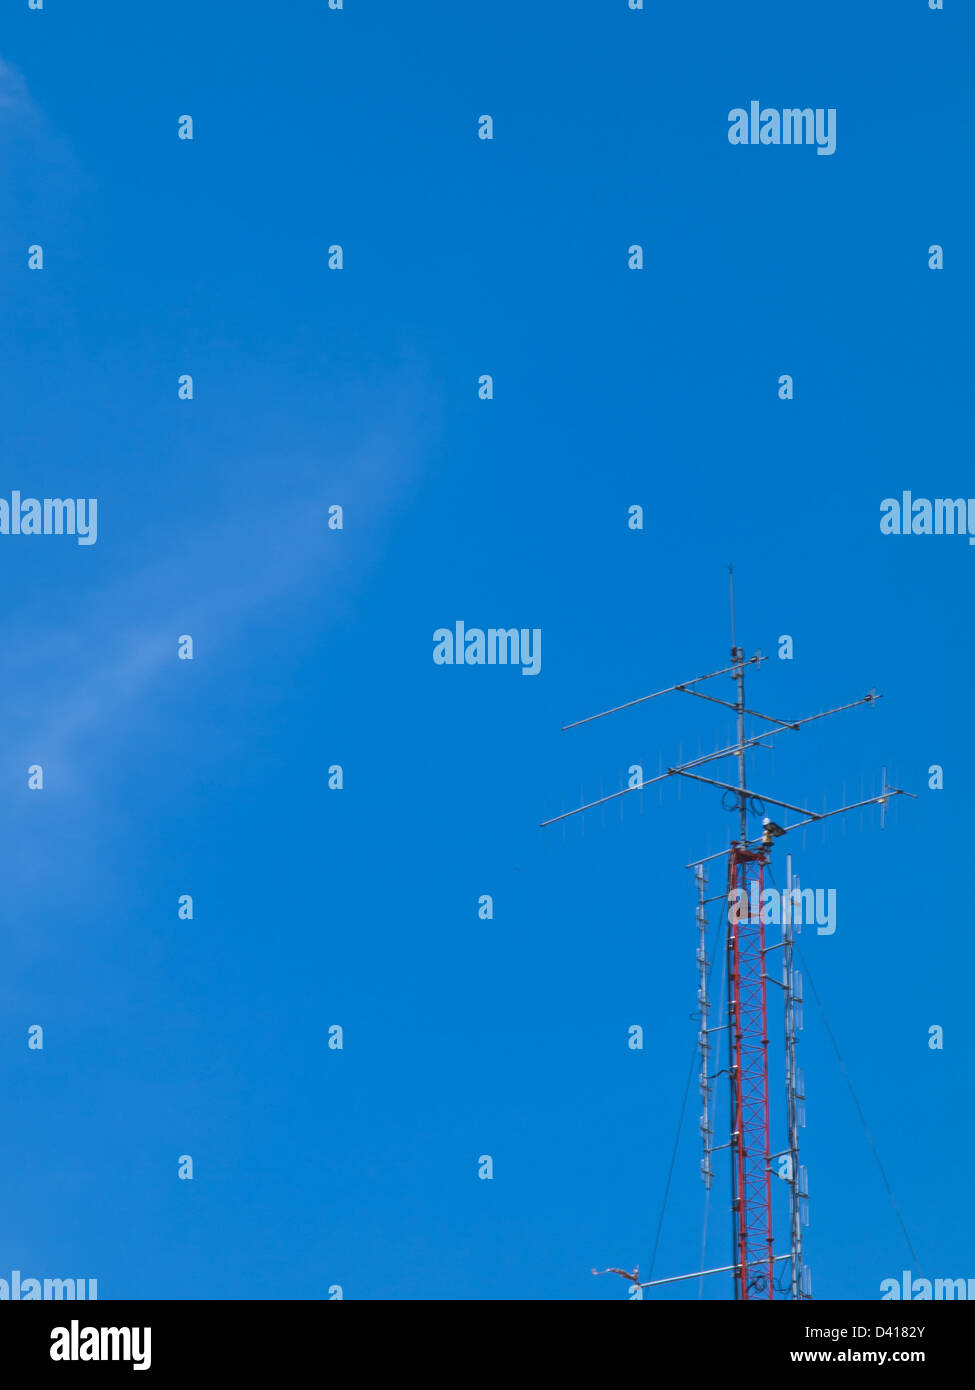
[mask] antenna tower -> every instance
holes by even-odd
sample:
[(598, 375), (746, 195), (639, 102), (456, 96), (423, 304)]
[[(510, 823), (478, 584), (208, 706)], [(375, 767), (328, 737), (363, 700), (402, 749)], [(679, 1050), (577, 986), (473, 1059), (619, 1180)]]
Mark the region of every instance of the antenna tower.
[[(798, 1034), (802, 1027), (802, 980), (793, 963), (794, 934), (793, 909), (802, 893), (787, 855), (787, 886), (782, 905), (781, 940), (770, 944), (766, 939), (765, 876), (775, 839), (790, 832), (865, 806), (880, 805), (882, 821), (890, 797), (913, 794), (888, 785), (883, 769), (880, 795), (818, 813), (748, 787), (745, 755), (750, 748), (775, 746), (768, 741), (786, 731), (797, 732), (810, 723), (862, 705), (874, 705), (881, 697), (874, 689), (859, 699), (797, 720), (782, 720), (746, 706), (745, 672), (766, 659), (759, 651), (747, 658), (736, 640), (733, 566), (729, 568), (731, 623), (730, 665), (563, 726), (568, 730), (677, 691), (734, 710), (737, 730), (735, 743), (665, 770), (656, 776), (541, 822), (547, 827), (671, 777), (683, 777), (721, 789), (726, 809), (737, 811), (738, 834), (726, 849), (692, 862), (697, 890), (697, 945), (702, 1158), (701, 1175), (708, 1191), (713, 1183), (712, 1154), (727, 1149), (730, 1160), (732, 1236), (731, 1264), (640, 1284), (642, 1289), (718, 1273), (732, 1273), (735, 1300), (774, 1299), (776, 1263), (790, 1262), (788, 1297), (796, 1301), (811, 1297), (809, 1274), (802, 1261), (802, 1228), (808, 1222), (806, 1169), (799, 1162), (799, 1130), (804, 1124), (804, 1087), (797, 1061)], [(769, 1096), (768, 985), (782, 988), (784, 1003), (787, 1147), (772, 1153)], [(712, 1025), (709, 986), (711, 967), (707, 952), (708, 902), (727, 902), (727, 1022), (721, 1026)], [(715, 1059), (723, 1054), (729, 1079), (730, 1118), (728, 1142), (714, 1147), (712, 1126)], [(789, 1184), (789, 1250), (776, 1254), (773, 1246), (772, 1160), (780, 1162), (779, 1174)], [(726, 892), (707, 898), (707, 863), (726, 857)], [(696, 687), (724, 675), (735, 681), (735, 701), (721, 699)], [(724, 759), (736, 760), (736, 783), (705, 776), (699, 769)], [(780, 826), (763, 813), (767, 803), (801, 818)], [(782, 950), (780, 978), (770, 971), (770, 953)], [(749, 836), (749, 815), (762, 817), (761, 835)], [(749, 734), (746, 717), (768, 726)], [(614, 1270), (635, 1284), (635, 1274)]]

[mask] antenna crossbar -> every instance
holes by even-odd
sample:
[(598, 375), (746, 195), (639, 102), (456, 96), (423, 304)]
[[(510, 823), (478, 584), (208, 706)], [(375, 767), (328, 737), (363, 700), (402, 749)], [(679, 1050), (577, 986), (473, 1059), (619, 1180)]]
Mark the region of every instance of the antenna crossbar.
[[(737, 668), (737, 664), (692, 679), (632, 700), (612, 708), (562, 726), (563, 731), (571, 729), (656, 698), (668, 693), (681, 690), (686, 691), (689, 686), (723, 675), (734, 672)], [(767, 659), (759, 652), (743, 663), (747, 665), (757, 663)]]
[[(680, 768), (669, 770), (677, 774), (743, 795), (749, 799), (756, 799), (762, 802), (767, 802), (802, 814), (806, 813), (807, 808), (799, 807), (775, 798), (746, 788), (704, 777)], [(822, 818), (813, 814), (813, 819)]]

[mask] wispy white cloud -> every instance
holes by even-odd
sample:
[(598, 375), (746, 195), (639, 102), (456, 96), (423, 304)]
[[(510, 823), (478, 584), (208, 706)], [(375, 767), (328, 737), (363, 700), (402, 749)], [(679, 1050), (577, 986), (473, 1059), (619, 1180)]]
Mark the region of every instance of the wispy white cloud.
[(6, 112), (27, 115), (36, 114), (36, 108), (30, 96), (26, 81), (21, 73), (0, 57), (0, 108)]
[[(341, 604), (352, 599), (356, 583), (382, 548), (384, 535), (419, 468), (416, 428), (405, 414), (396, 413), (385, 428), (376, 429), (341, 464), (344, 485), (268, 489), (273, 501), (257, 514), (242, 501), (217, 523), (187, 522), (181, 534), (160, 537), (161, 554), (92, 596), (82, 623), (37, 622), (37, 608), (32, 608), (32, 623), (9, 644), (0, 689), (0, 712), (7, 748), (58, 768), (59, 786), (71, 785), (78, 770), (102, 753), (107, 736), (117, 745), (119, 738), (139, 727), (141, 706), (176, 662), (176, 639), (181, 633), (207, 632), (210, 649), (233, 646), (265, 605), (277, 602)], [(345, 510), (345, 530), (328, 529), (329, 505), (339, 502)], [(273, 477), (272, 466), (257, 471)]]

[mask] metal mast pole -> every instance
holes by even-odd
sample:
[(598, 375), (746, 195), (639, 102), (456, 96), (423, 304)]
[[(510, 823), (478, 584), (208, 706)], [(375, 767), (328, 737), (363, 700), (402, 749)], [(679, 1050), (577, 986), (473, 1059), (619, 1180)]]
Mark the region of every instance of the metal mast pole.
[(745, 759), (745, 739), (744, 722), (745, 702), (743, 649), (737, 647), (735, 633), (735, 620), (733, 566), (729, 565), (729, 579), (732, 641), (731, 656), (734, 666), (738, 697), (737, 702), (737, 755), (739, 778), (739, 802), (740, 842), (743, 849), (747, 842), (746, 780)]
[[(768, 1043), (763, 895), (765, 852), (748, 850), (744, 669), (743, 650), (735, 644), (733, 566), (729, 566), (732, 642), (731, 654), (737, 690), (737, 756), (739, 777), (738, 798), (740, 837), (729, 853), (728, 876), (729, 903), (728, 970), (729, 1004), (729, 1075), (731, 1095), (732, 1219), (735, 1270), (735, 1298), (745, 1300), (755, 1296), (773, 1299), (771, 1183), (769, 1170), (770, 1136), (768, 1081)], [(764, 1257), (768, 1262), (766, 1271), (758, 1264)]]
[[(728, 1072), (730, 1084), (730, 1112), (732, 1261), (734, 1269), (733, 1288), (736, 1302), (742, 1295), (742, 1274), (740, 1243), (740, 1191), (741, 1187), (740, 1158), (740, 1097), (735, 1066), (736, 1039), (740, 1040), (737, 988), (737, 973), (735, 967), (735, 930), (733, 926), (727, 940), (728, 958), (727, 979), (728, 1001)], [(733, 566), (729, 564), (729, 591), (732, 645), (731, 656), (737, 689), (737, 728), (738, 798), (741, 846), (745, 845), (747, 837), (747, 818), (745, 798), (744, 695), (744, 671), (739, 648), (736, 643)], [(729, 904), (734, 886), (734, 860), (729, 858), (728, 876)]]
[(773, 1299), (773, 1294), (768, 1071), (768, 1039), (765, 958), (765, 910), (763, 905), (765, 852), (733, 845), (729, 857), (729, 959), (730, 993), (729, 1070), (733, 1112), (731, 1141), (733, 1190), (732, 1212), (736, 1246), (736, 1297), (745, 1300), (755, 1297)]

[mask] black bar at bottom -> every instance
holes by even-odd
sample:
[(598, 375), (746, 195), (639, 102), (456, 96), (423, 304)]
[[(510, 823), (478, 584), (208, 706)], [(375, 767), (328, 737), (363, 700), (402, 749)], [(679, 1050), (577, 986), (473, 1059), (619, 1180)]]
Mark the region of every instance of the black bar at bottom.
[(786, 1372), (798, 1364), (840, 1368), (873, 1365), (907, 1373), (964, 1366), (974, 1324), (964, 1301), (890, 1301), (786, 1303), (643, 1299), (643, 1308), (612, 1315), (603, 1299), (585, 1316), (578, 1305), (540, 1302), (448, 1303), (348, 1301), (348, 1306), (318, 1301), (206, 1301), (0, 1302), (0, 1341), (6, 1384), (14, 1385), (38, 1374), (65, 1384), (85, 1373), (149, 1376), (173, 1385), (194, 1374), (218, 1376), (221, 1387), (272, 1370), (310, 1371), (324, 1378), (373, 1378), (387, 1363), (397, 1379), (430, 1373), (465, 1377), (474, 1364), (481, 1375), (493, 1365), (508, 1378), (514, 1366), (544, 1362), (547, 1384), (564, 1363), (577, 1379), (581, 1360), (592, 1359), (592, 1373), (614, 1379), (633, 1362), (652, 1380), (657, 1373), (670, 1380), (674, 1364), (695, 1376), (727, 1371), (730, 1355), (749, 1370)]

